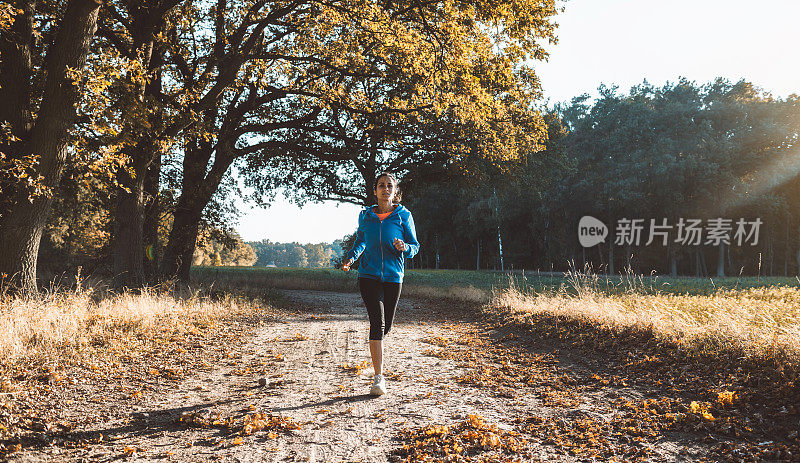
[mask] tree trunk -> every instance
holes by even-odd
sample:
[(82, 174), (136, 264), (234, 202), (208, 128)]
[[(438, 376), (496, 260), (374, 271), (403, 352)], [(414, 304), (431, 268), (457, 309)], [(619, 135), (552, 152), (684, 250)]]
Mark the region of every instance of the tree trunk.
[(673, 278), (677, 276), (677, 257), (678, 251), (674, 245), (670, 245), (668, 249), (670, 260), (670, 274)]
[(702, 267), (702, 276), (705, 277), (709, 277), (708, 268), (706, 261), (704, 251), (703, 253), (702, 249), (698, 252), (700, 252), (700, 260)]
[(608, 274), (610, 275), (614, 275), (614, 246), (613, 241), (609, 240), (609, 259)]
[(796, 257), (797, 264), (798, 268), (797, 273), (797, 275), (800, 279), (800, 249), (798, 249)]
[(440, 256), (439, 251), (439, 243), (438, 234), (435, 234), (435, 269), (439, 269)]
[(498, 248), (499, 256), (500, 270), (504, 272), (504, 260), (502, 244), (500, 228), (499, 224), (499, 222), (497, 226)]
[(140, 155), (134, 155), (134, 161), (132, 167), (135, 177), (131, 177), (123, 168), (118, 171), (117, 179), (120, 185), (126, 186), (131, 192), (119, 189), (117, 193), (117, 202), (114, 217), (113, 242), (112, 246), (114, 258), (114, 288), (119, 290), (140, 288), (145, 283), (144, 272), (144, 260), (143, 233), (145, 208), (144, 199), (144, 180), (148, 168)]
[[(3, 245), (0, 249), (0, 273), (9, 275), (12, 282), (7, 284), (25, 293), (36, 293), (36, 271), (38, 252), (42, 234), (49, 215), (53, 195), (57, 190), (66, 163), (69, 132), (73, 128), (76, 115), (75, 107), (79, 97), (77, 88), (67, 76), (68, 69), (83, 69), (96, 26), (100, 3), (93, 0), (71, 0), (67, 5), (54, 42), (47, 55), (45, 65), (46, 77), (35, 123), (31, 126), (30, 115), (37, 105), (37, 96), (27, 91), (17, 94), (17, 90), (31, 88), (30, 45), (33, 41), (32, 16), (20, 17), (20, 27), (24, 33), (15, 43), (9, 43), (7, 36), (2, 38), (3, 61), (0, 65), (0, 72), (3, 86), (8, 87), (0, 95), (5, 102), (16, 102), (15, 107), (8, 107), (4, 112), (17, 115), (6, 119), (12, 122), (12, 132), (22, 141), (7, 155), (16, 158), (28, 155), (38, 156), (39, 162), (34, 171), (43, 177), (42, 183), (52, 194), (36, 196), (31, 204), (27, 191), (17, 191), (10, 197), (9, 206), (0, 219), (0, 235)], [(17, 49), (17, 53), (5, 53), (10, 49)], [(32, 6), (28, 5), (28, 13), (32, 13)]]
[(480, 261), (481, 243), (480, 238), (478, 238), (477, 245), (477, 253), (476, 270), (480, 270)]
[(725, 247), (724, 243), (720, 243), (718, 247), (717, 277), (725, 277)]
[[(800, 279), (800, 247), (797, 252), (796, 257), (797, 269), (796, 274)], [(797, 241), (800, 242), (800, 239)]]
[[(155, 45), (157, 34), (165, 20), (161, 18), (151, 18), (146, 14), (138, 16), (131, 12), (133, 19), (134, 44), (131, 48), (136, 51), (141, 67), (147, 71), (147, 79), (141, 79), (127, 97), (127, 107), (123, 116), (126, 120), (123, 129), (129, 139), (135, 140), (124, 151), (129, 155), (133, 178), (122, 168), (117, 175), (117, 181), (122, 188), (118, 189), (116, 209), (114, 215), (114, 233), (112, 239), (112, 246), (114, 258), (114, 287), (118, 290), (139, 288), (145, 284), (145, 241), (144, 236), (146, 207), (145, 186), (148, 176), (154, 176), (150, 169), (160, 172), (160, 167), (153, 166), (154, 161), (163, 154), (159, 138), (162, 134), (164, 122), (162, 109), (152, 104), (160, 97), (161, 81), (160, 67), (163, 63), (161, 52)], [(135, 114), (139, 111), (148, 113), (146, 124), (138, 120)], [(154, 266), (148, 264), (149, 271), (154, 273)], [(157, 184), (148, 188), (158, 190)]]
[(148, 284), (155, 284), (158, 279), (160, 256), (162, 252), (159, 242), (158, 231), (161, 213), (160, 189), (161, 155), (156, 157), (147, 172), (144, 185), (145, 203), (145, 214), (143, 228), (143, 241), (145, 252), (144, 268), (145, 278)]
[(784, 247), (784, 276), (788, 278), (789, 272), (788, 264), (789, 260), (790, 235), (790, 229), (789, 225), (790, 221), (790, 218), (787, 214), (786, 221), (786, 239)]
[(164, 276), (168, 278), (176, 278), (186, 285), (190, 280), (190, 271), (197, 240), (202, 213), (202, 209), (196, 205), (188, 204), (185, 199), (181, 198), (176, 207), (173, 225), (165, 251), (162, 269)]
[(696, 273), (696, 277), (702, 277), (702, 267), (700, 257), (700, 252), (699, 248), (695, 250), (695, 255)]
[[(152, 163), (147, 170), (144, 187), (145, 214), (143, 228), (143, 243), (145, 247), (145, 253), (144, 268), (146, 281), (150, 284), (158, 283), (159, 274), (160, 257), (162, 253), (158, 233), (162, 208), (160, 197), (160, 185), (162, 161), (162, 151), (156, 143), (151, 148)], [(154, 76), (146, 88), (146, 91), (152, 94), (160, 94), (162, 90), (162, 82), (163, 50), (154, 46), (150, 63)], [(163, 114), (156, 110), (149, 118), (151, 127), (161, 132), (165, 124)]]
[[(182, 191), (175, 208), (173, 225), (165, 251), (162, 267), (162, 273), (167, 278), (177, 278), (181, 283), (188, 284), (190, 280), (190, 270), (195, 249), (203, 211), (218, 188), (225, 174), (235, 158), (232, 153), (232, 145), (228, 144), (231, 140), (221, 139), (216, 146), (197, 140), (189, 141), (185, 150), (183, 168)], [(210, 170), (207, 166), (213, 152), (214, 160)]]
[(774, 244), (772, 234), (770, 231), (768, 234), (768, 251), (769, 273), (770, 277), (774, 276)]
[(726, 251), (725, 251), (728, 268), (728, 272), (733, 274), (734, 271), (735, 273), (735, 267), (733, 264), (730, 253), (731, 246), (730, 245), (726, 247)]
[(452, 241), (454, 249), (454, 255), (456, 266), (457, 269), (460, 270), (459, 250), (454, 236), (452, 239)]
[(601, 270), (605, 268), (605, 264), (603, 256), (602, 244), (598, 244), (597, 249), (600, 262), (600, 265), (599, 270)]
[(37, 291), (36, 276), (37, 261), (39, 246), (44, 228), (48, 217), (51, 204), (51, 200), (42, 196), (26, 207), (24, 203), (18, 203), (10, 212), (3, 216), (0, 228), (3, 244), (0, 249), (0, 279), (7, 286), (25, 294), (32, 294)]
[(626, 245), (625, 247), (625, 251), (626, 255), (625, 254), (626, 264), (626, 272), (631, 272), (633, 271), (632, 266), (632, 258), (630, 245)]

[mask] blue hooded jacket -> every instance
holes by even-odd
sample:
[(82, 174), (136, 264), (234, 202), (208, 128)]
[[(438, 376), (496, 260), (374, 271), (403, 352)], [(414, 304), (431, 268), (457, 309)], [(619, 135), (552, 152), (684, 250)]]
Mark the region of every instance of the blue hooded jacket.
[[(419, 244), (417, 240), (415, 226), (411, 212), (402, 205), (398, 205), (382, 222), (373, 210), (378, 205), (373, 205), (360, 212), (358, 220), (358, 229), (353, 247), (345, 256), (345, 260), (350, 259), (354, 261), (363, 253), (359, 266), (359, 276), (371, 278), (387, 282), (402, 283), (404, 274), (404, 258), (411, 258), (418, 252)], [(402, 252), (397, 250), (393, 243), (397, 237), (406, 243), (407, 249)]]

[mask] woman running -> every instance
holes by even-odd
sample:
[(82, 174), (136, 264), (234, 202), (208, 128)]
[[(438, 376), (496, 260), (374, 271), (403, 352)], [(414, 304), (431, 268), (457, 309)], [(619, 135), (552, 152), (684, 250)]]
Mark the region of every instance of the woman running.
[(399, 299), (404, 273), (404, 259), (413, 257), (419, 249), (413, 218), (410, 211), (400, 204), (401, 196), (396, 178), (392, 173), (383, 172), (376, 179), (374, 193), (379, 204), (365, 208), (359, 215), (356, 237), (353, 247), (345, 256), (342, 270), (348, 271), (353, 262), (363, 253), (359, 266), (358, 284), (370, 321), (369, 346), (375, 374), (370, 392), (371, 395), (381, 395), (387, 392), (382, 370), (383, 352), (383, 337), (390, 331)]

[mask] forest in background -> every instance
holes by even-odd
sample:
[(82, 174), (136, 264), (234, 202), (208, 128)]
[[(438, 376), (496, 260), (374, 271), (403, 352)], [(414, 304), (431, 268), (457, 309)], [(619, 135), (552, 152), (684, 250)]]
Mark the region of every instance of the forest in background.
[[(500, 269), (499, 242), (503, 246), (503, 269), (562, 271), (590, 264), (597, 272), (624, 273), (629, 265), (634, 272), (697, 276), (796, 275), (800, 253), (800, 224), (798, 220), (798, 163), (796, 155), (800, 108), (797, 97), (775, 98), (744, 81), (733, 83), (721, 79), (704, 85), (682, 80), (657, 88), (645, 82), (624, 94), (614, 87), (601, 87), (596, 102), (586, 95), (553, 106), (546, 114), (548, 139), (543, 149), (499, 165), (448, 166), (411, 172), (401, 181), (405, 205), (413, 211), (421, 247), (420, 254), (406, 264), (411, 268)], [(736, 245), (731, 230), (731, 246), (675, 244), (676, 230), (671, 230), (669, 247), (657, 242), (648, 246), (614, 246), (613, 228), (606, 242), (586, 250), (578, 243), (577, 222), (584, 215), (594, 216), (610, 226), (621, 218), (667, 219), (673, 225), (681, 218), (760, 218), (763, 222), (757, 244)], [(206, 230), (198, 239), (193, 265), (217, 265), (321, 267), (334, 265), (352, 245), (354, 233), (330, 244), (302, 245), (297, 243), (243, 242), (232, 230), (237, 212), (230, 206), (211, 204), (222, 212), (212, 216), (229, 228), (215, 228), (209, 220)], [(67, 262), (66, 268), (101, 254), (111, 233), (108, 215), (84, 206), (100, 201), (98, 197), (82, 204), (57, 201), (57, 207), (72, 207), (55, 216), (47, 228), (46, 261)], [(160, 247), (166, 246), (168, 224), (161, 226)], [(646, 226), (641, 243), (648, 241)], [(163, 189), (162, 198), (173, 193)]]
[[(800, 99), (796, 94), (780, 99), (744, 80), (733, 83), (722, 78), (702, 85), (680, 78), (659, 88), (644, 81), (625, 94), (615, 87), (601, 86), (596, 101), (586, 94), (553, 106), (546, 114), (548, 138), (542, 151), (524, 153), (518, 160), (493, 166), (483, 164), (475, 167), (476, 175), (448, 169), (438, 172), (421, 170), (405, 180), (406, 204), (414, 214), (421, 248), (412, 265), (426, 268), (501, 269), (500, 244), (504, 269), (565, 270), (591, 265), (595, 271), (614, 274), (632, 272), (696, 276), (797, 275), (800, 256)], [(677, 225), (681, 218), (707, 220), (718, 218), (732, 219), (729, 245), (706, 244), (706, 234), (699, 245), (678, 242)], [(585, 214), (600, 219), (611, 229), (605, 243), (585, 249), (578, 242), (578, 221)], [(646, 220), (640, 245), (615, 245), (615, 225), (621, 218)], [(741, 218), (750, 221), (761, 220), (758, 239), (738, 244), (736, 221)], [(650, 218), (673, 226), (666, 247), (659, 238), (646, 247)]]
[(288, 267), (311, 268), (332, 267), (336, 261), (342, 258), (341, 240), (336, 240), (332, 243), (311, 243), (303, 244), (295, 242), (291, 243), (277, 243), (266, 239), (261, 241), (245, 243), (255, 251), (257, 259), (252, 265), (263, 267), (271, 265), (278, 267)]

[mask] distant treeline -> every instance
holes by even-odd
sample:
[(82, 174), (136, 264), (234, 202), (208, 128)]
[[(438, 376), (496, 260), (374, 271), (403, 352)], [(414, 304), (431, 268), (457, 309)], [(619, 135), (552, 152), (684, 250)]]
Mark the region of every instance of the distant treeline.
[[(500, 244), (504, 268), (554, 270), (592, 265), (596, 271), (619, 273), (629, 266), (635, 271), (707, 276), (722, 275), (796, 275), (800, 258), (800, 149), (800, 100), (797, 95), (777, 99), (744, 81), (733, 83), (720, 79), (703, 86), (684, 80), (657, 88), (645, 82), (622, 95), (617, 89), (601, 86), (595, 102), (585, 94), (566, 104), (558, 104), (548, 113), (548, 140), (541, 150), (500, 166), (482, 165), (432, 174), (422, 171), (404, 180), (406, 206), (413, 212), (421, 245), (420, 253), (409, 265), (429, 268), (500, 269)], [(578, 221), (588, 214), (609, 226), (609, 236), (599, 245), (583, 249), (578, 240)], [(762, 221), (758, 235), (739, 245), (736, 238), (738, 220)], [(643, 219), (638, 246), (631, 235), (618, 239), (622, 219)], [(648, 246), (651, 218), (658, 225), (666, 224), (667, 244), (659, 234)], [(701, 241), (687, 235), (689, 219), (700, 220)], [(729, 245), (714, 238), (710, 220), (721, 218), (717, 232), (728, 237)]]
[(255, 251), (257, 259), (252, 265), (257, 266), (264, 266), (273, 265), (277, 267), (331, 267), (336, 259), (340, 259), (343, 252), (341, 246), (341, 240), (336, 240), (332, 243), (300, 244), (295, 242), (291, 243), (278, 243), (265, 240), (245, 243)]

